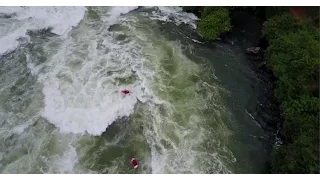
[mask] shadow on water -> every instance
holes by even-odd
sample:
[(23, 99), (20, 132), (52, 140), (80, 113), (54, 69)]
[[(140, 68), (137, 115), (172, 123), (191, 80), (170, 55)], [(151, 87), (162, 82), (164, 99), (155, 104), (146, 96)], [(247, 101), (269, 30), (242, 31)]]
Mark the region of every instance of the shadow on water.
[(210, 83), (216, 83), (227, 90), (228, 94), (221, 94), (227, 107), (232, 114), (233, 121), (225, 122), (229, 129), (233, 132), (233, 136), (229, 141), (229, 147), (237, 159), (237, 168), (233, 169), (233, 173), (266, 173), (268, 159), (272, 145), (272, 138), (274, 129), (267, 124), (271, 119), (264, 111), (260, 101), (263, 97), (268, 84), (252, 67), (252, 61), (248, 59), (245, 50), (249, 47), (256, 45), (260, 39), (261, 21), (255, 17), (244, 12), (238, 11), (231, 15), (233, 19), (234, 23), (233, 31), (226, 36), (222, 41), (206, 42), (198, 35), (196, 31), (183, 24), (178, 27), (171, 23), (159, 23), (161, 33), (170, 41), (177, 41), (181, 43), (184, 54), (191, 60), (208, 70), (218, 78)]

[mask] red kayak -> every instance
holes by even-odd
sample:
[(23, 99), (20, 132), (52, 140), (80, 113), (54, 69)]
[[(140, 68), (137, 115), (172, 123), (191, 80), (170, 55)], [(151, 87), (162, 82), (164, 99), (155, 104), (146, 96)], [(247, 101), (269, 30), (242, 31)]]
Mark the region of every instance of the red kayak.
[(121, 90), (122, 94), (126, 95), (132, 93), (128, 90), (122, 90), (122, 92)]
[(131, 161), (131, 164), (134, 169), (138, 168), (139, 164), (138, 166), (138, 163), (135, 158), (132, 157), (130, 161)]

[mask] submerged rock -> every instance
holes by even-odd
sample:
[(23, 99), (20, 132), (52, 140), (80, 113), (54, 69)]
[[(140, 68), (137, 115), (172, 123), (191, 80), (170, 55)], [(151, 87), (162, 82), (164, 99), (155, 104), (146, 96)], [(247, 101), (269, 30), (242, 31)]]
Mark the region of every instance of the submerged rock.
[(260, 50), (260, 47), (250, 47), (248, 48), (247, 49), (247, 53), (249, 53), (258, 54)]

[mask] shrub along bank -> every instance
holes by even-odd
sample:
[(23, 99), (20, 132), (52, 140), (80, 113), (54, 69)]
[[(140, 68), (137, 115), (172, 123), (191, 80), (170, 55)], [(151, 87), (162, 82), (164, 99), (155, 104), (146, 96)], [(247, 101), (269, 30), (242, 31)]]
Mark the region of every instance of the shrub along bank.
[(269, 43), (267, 50), (267, 63), (277, 79), (276, 84), (275, 95), (279, 102), (282, 113), (283, 125), (284, 145), (274, 149), (271, 162), (272, 166), (271, 173), (319, 173), (319, 48), (319, 30), (313, 26), (312, 22), (307, 20), (300, 21), (288, 13), (282, 13), (267, 20), (263, 25), (262, 33)]

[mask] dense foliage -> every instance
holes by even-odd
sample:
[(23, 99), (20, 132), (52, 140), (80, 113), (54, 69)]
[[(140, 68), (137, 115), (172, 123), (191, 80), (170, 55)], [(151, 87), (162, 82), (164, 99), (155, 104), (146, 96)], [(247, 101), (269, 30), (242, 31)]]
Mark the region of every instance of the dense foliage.
[(310, 84), (316, 82), (311, 79), (319, 79), (319, 30), (315, 28), (312, 24), (307, 21), (299, 21), (289, 14), (283, 14), (274, 16), (266, 21), (263, 26), (262, 34), (268, 41), (270, 45), (267, 50), (268, 65), (272, 70), (277, 79), (277, 86), (275, 92), (276, 97), (281, 104), (282, 116), (284, 120), (283, 125), (284, 140), (285, 144), (272, 152), (272, 173), (319, 173), (319, 100), (318, 93), (315, 97), (309, 87), (313, 85), (319, 88), (319, 84)]
[(231, 25), (230, 20), (228, 9), (223, 7), (205, 7), (204, 10), (201, 15), (201, 19), (198, 26), (200, 34), (206, 39), (209, 40), (213, 40), (217, 38), (222, 34), (229, 31), (231, 29)]
[(281, 36), (285, 35), (288, 33), (292, 33), (298, 31), (299, 27), (300, 27), (297, 19), (290, 14), (288, 13), (283, 13), (285, 14), (277, 15), (267, 21), (263, 24), (262, 35), (269, 41), (275, 40)]
[(319, 66), (319, 61), (318, 57), (319, 51), (319, 42), (309, 33), (305, 31), (298, 31), (298, 32), (281, 36), (273, 41), (270, 45), (268, 51), (269, 55), (269, 64), (275, 75), (278, 79), (278, 84), (279, 86), (277, 90), (276, 97), (280, 100), (295, 98), (300, 95), (309, 93), (306, 84), (313, 74), (316, 73)]
[(320, 9), (319, 6), (307, 6), (309, 7), (304, 7), (305, 9), (305, 11), (309, 17), (310, 17), (312, 22), (319, 26), (319, 21), (320, 21), (319, 17), (319, 13)]

